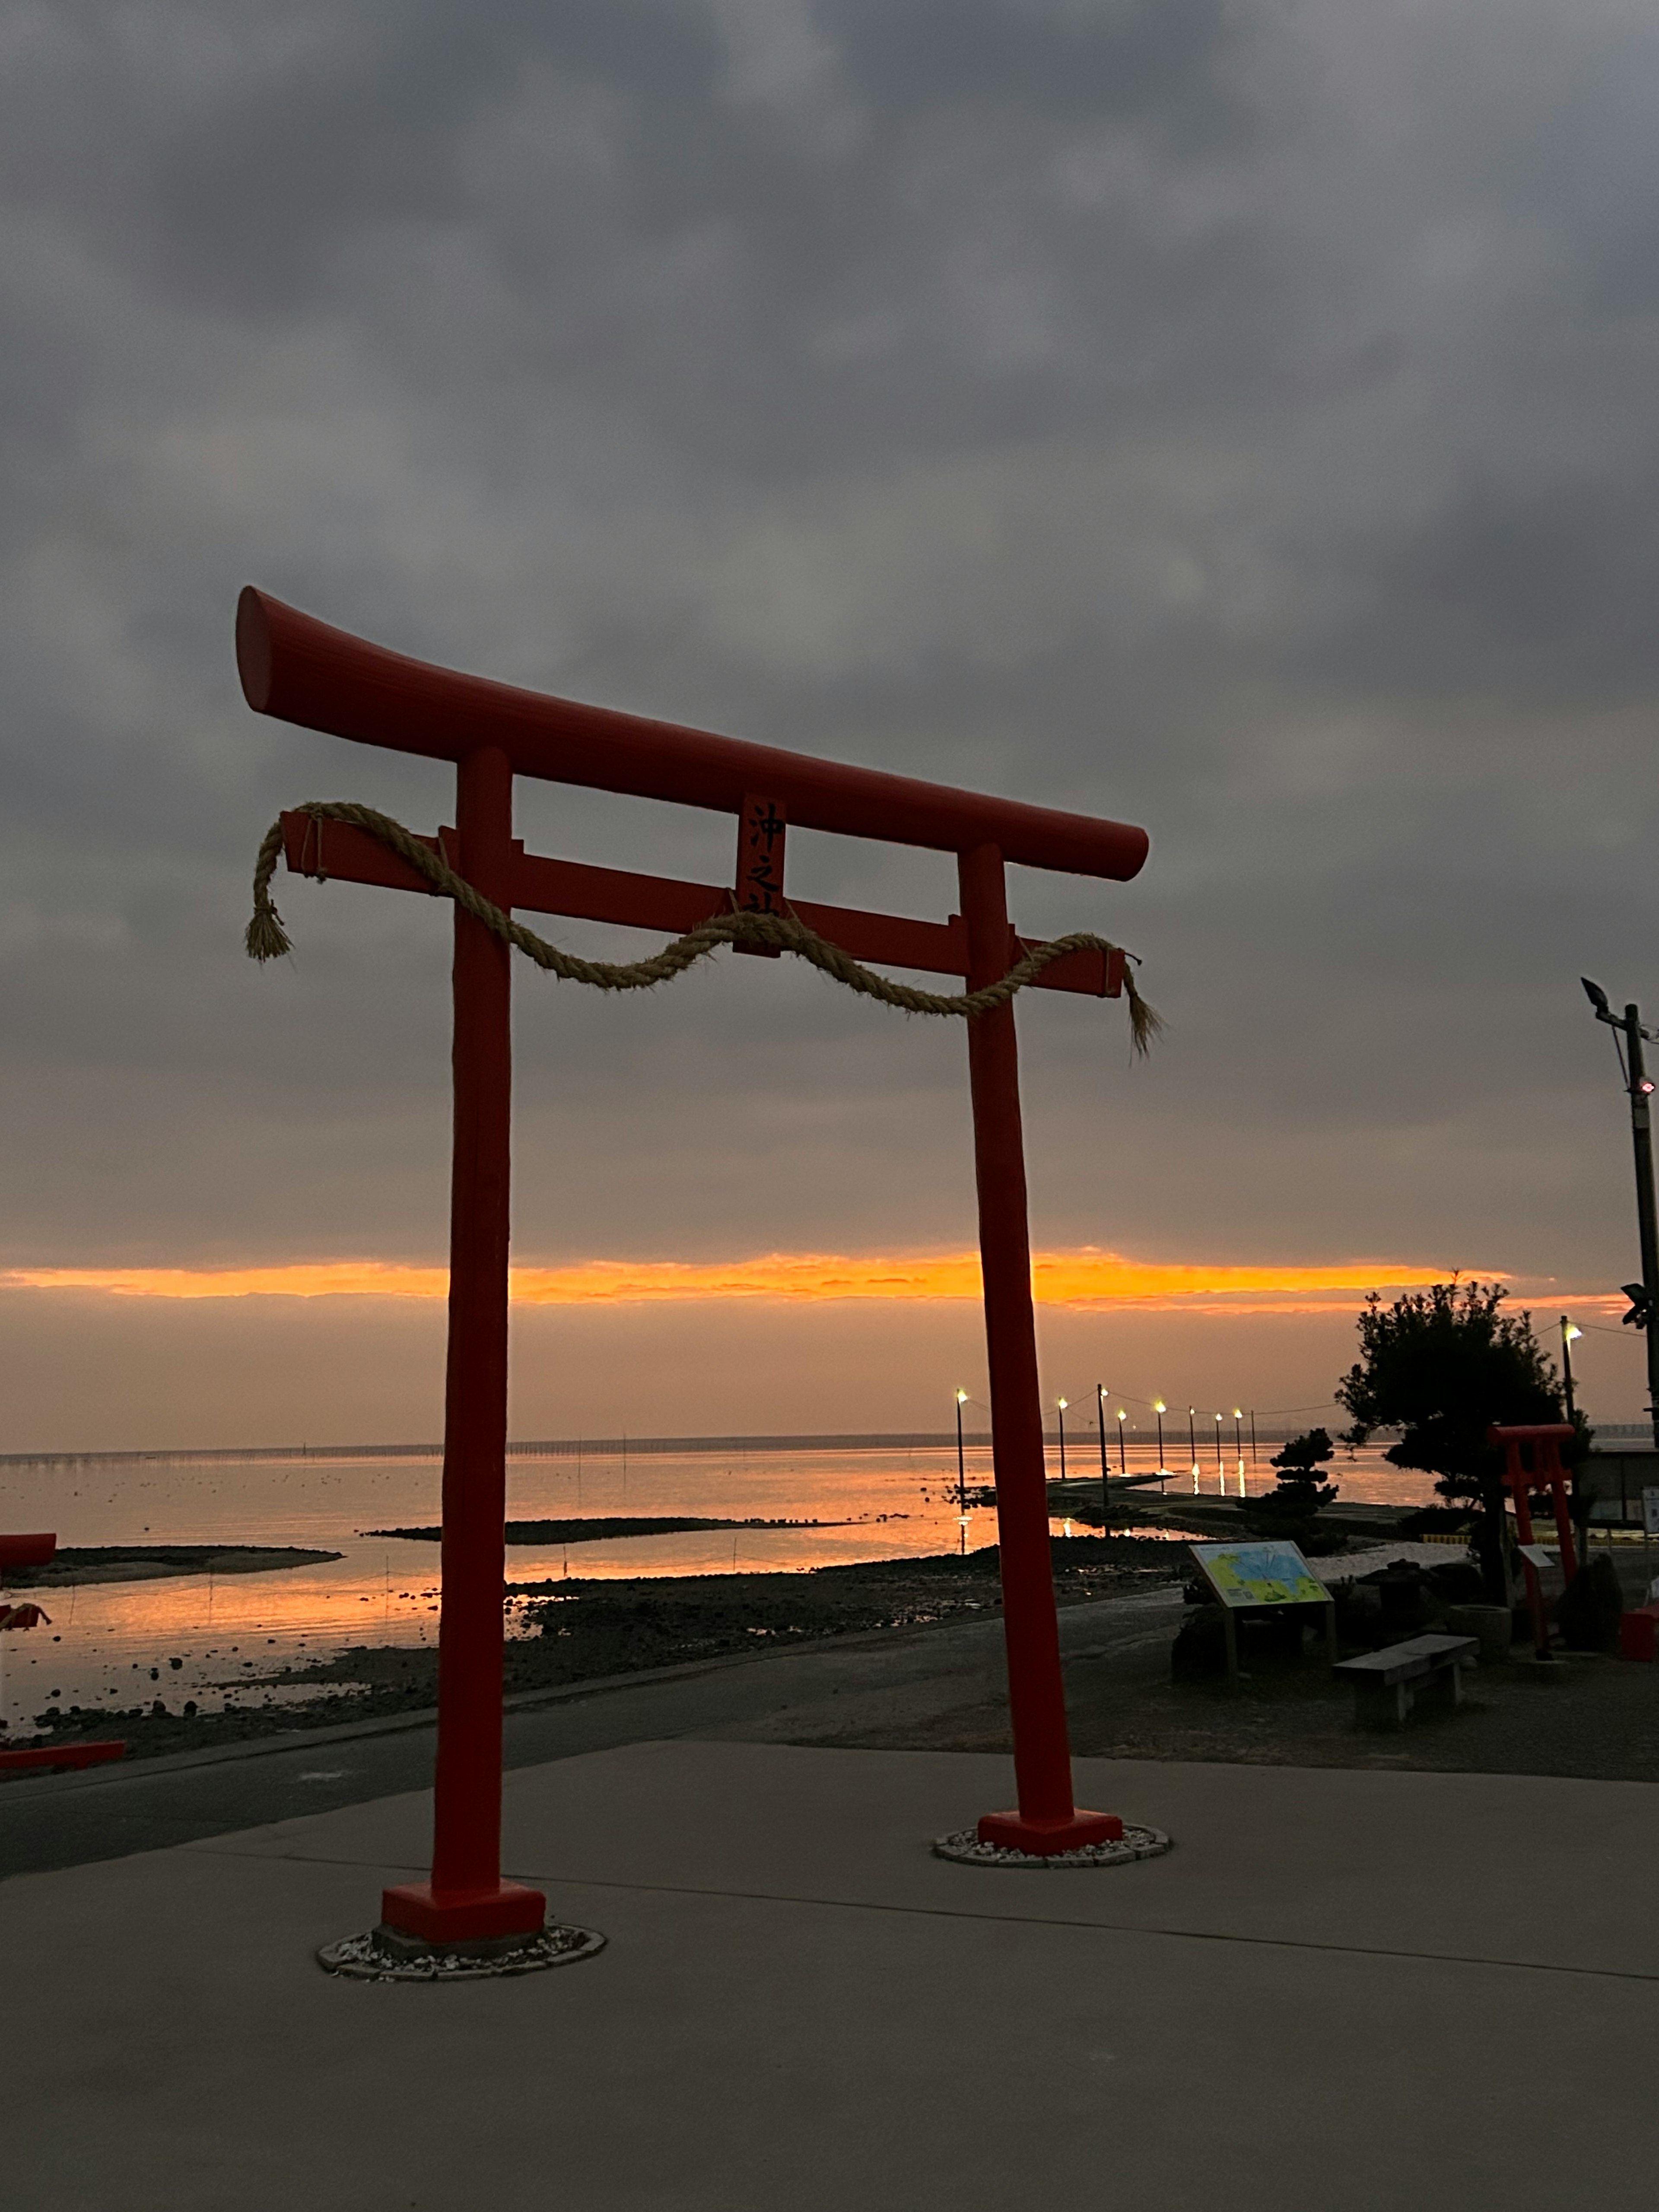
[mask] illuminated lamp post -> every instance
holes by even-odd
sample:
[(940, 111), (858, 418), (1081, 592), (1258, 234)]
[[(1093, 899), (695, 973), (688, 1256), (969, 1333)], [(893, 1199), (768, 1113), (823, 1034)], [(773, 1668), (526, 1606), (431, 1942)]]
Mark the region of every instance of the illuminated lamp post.
[(1119, 1425), (1119, 1448), (1121, 1473), (1127, 1477), (1127, 1456), (1125, 1425), (1127, 1418), (1126, 1409), (1120, 1408), (1115, 1416)]
[(1103, 1515), (1103, 1534), (1109, 1533), (1110, 1510), (1109, 1487), (1109, 1462), (1105, 1426), (1107, 1391), (1103, 1384), (1097, 1383), (1097, 1392)]
[(1236, 1470), (1239, 1486), (1238, 1494), (1243, 1498), (1246, 1494), (1242, 1443), (1242, 1409), (1235, 1407), (1232, 1413), (1235, 1425), (1236, 1443)]
[(1577, 1418), (1574, 1381), (1570, 1346), (1571, 1342), (1579, 1340), (1583, 1332), (1564, 1315), (1559, 1319), (1562, 1343), (1562, 1352), (1565, 1402), (1569, 1421), (1576, 1425)]
[(1189, 1461), (1194, 1494), (1198, 1494), (1200, 1485), (1200, 1471), (1196, 1451), (1195, 1431), (1195, 1407), (1188, 1406)]
[(1643, 1041), (1654, 1041), (1655, 1033), (1642, 1029), (1638, 1005), (1627, 1002), (1622, 1017), (1614, 1015), (1601, 988), (1585, 978), (1581, 980), (1599, 1021), (1609, 1025), (1623, 1041), (1619, 1055), (1630, 1101), (1637, 1191), (1641, 1282), (1622, 1286), (1632, 1304), (1623, 1321), (1644, 1334), (1650, 1409), (1656, 1445), (1659, 1445), (1659, 1330), (1651, 1326), (1659, 1289), (1659, 1230), (1656, 1226), (1655, 1187), (1650, 1131), (1650, 1099), (1656, 1085), (1644, 1072)]
[(1063, 1485), (1066, 1479), (1066, 1439), (1064, 1417), (1069, 1401), (1065, 1397), (1057, 1399), (1059, 1425), (1059, 1443), (1060, 1469), (1060, 1479)]
[(968, 1512), (965, 1491), (965, 1464), (963, 1408), (969, 1395), (959, 1387), (955, 1393), (955, 1410), (957, 1450), (958, 1468), (958, 1508), (961, 1550), (965, 1557), (965, 1539), (968, 1522)]
[(1157, 1418), (1158, 1476), (1161, 1495), (1164, 1491), (1167, 1477), (1163, 1417), (1167, 1408), (1165, 1402), (1161, 1398), (1153, 1401), (1153, 1409)]
[(1218, 1488), (1219, 1494), (1224, 1497), (1226, 1493), (1225, 1476), (1223, 1455), (1223, 1444), (1221, 1426), (1223, 1415), (1218, 1411), (1214, 1416), (1216, 1425), (1215, 1438)]

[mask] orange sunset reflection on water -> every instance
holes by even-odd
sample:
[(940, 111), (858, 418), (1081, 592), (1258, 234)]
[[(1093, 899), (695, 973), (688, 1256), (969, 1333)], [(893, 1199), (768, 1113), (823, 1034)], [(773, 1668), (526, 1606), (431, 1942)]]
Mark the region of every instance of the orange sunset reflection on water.
[[(251, 1573), (182, 1575), (148, 1581), (88, 1583), (40, 1591), (51, 1626), (7, 1637), (1, 1698), (14, 1733), (49, 1705), (105, 1705), (115, 1711), (161, 1698), (175, 1712), (190, 1698), (203, 1710), (317, 1693), (284, 1685), (281, 1673), (360, 1644), (405, 1646), (436, 1642), (441, 1558), (436, 1542), (371, 1536), (371, 1529), (436, 1522), (441, 1474), (436, 1458), (322, 1458), (298, 1455), (274, 1461), (93, 1461), (0, 1468), (4, 1526), (55, 1528), (64, 1547), (127, 1544), (279, 1545), (340, 1553), (338, 1559)], [(994, 1513), (981, 1506), (958, 1516), (955, 1449), (634, 1450), (509, 1461), (509, 1513), (514, 1520), (678, 1515), (819, 1525), (722, 1528), (509, 1548), (509, 1582), (775, 1571), (975, 1547), (995, 1540)], [(1415, 1500), (1428, 1495), (1426, 1478), (1400, 1474), (1371, 1452), (1332, 1470), (1351, 1495)], [(1229, 1440), (1218, 1468), (1212, 1439), (1200, 1437), (1200, 1489), (1237, 1495), (1239, 1466)], [(1170, 1495), (1190, 1494), (1190, 1462), (1172, 1425), (1166, 1437)], [(1067, 1454), (1073, 1479), (1097, 1469), (1097, 1441), (1086, 1432)], [(969, 1447), (965, 1468), (970, 1492), (991, 1482), (989, 1450)], [(1130, 1473), (1156, 1468), (1151, 1438), (1125, 1440)], [(1273, 1479), (1265, 1440), (1254, 1478), (1243, 1468), (1252, 1492)]]

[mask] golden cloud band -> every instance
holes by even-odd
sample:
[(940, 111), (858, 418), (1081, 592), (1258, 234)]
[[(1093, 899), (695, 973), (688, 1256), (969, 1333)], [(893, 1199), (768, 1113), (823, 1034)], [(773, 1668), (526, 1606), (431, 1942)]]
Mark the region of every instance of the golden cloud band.
[[(589, 1261), (562, 1267), (520, 1266), (512, 1271), (512, 1296), (519, 1305), (586, 1305), (702, 1300), (881, 1301), (976, 1300), (981, 1296), (979, 1255), (967, 1251), (890, 1255), (774, 1254), (726, 1262)], [(1287, 1267), (1141, 1261), (1091, 1247), (1037, 1253), (1033, 1259), (1034, 1292), (1040, 1304), (1072, 1309), (1102, 1305), (1186, 1309), (1220, 1300), (1226, 1308), (1284, 1312), (1349, 1305), (1357, 1293), (1420, 1286), (1444, 1278), (1448, 1270), (1380, 1261)], [(113, 1296), (176, 1299), (342, 1297), (435, 1300), (447, 1296), (447, 1271), (441, 1267), (337, 1261), (247, 1268), (20, 1268), (0, 1273), (0, 1288), (103, 1292)]]

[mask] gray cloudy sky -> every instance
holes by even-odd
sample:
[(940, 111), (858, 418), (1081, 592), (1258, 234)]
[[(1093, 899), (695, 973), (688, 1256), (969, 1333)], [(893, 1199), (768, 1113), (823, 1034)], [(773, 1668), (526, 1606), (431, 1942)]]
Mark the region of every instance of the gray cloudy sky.
[[(278, 884), (300, 957), (262, 975), (239, 951), (252, 848), (280, 805), (357, 796), (426, 827), (449, 812), (445, 774), (255, 720), (240, 702), (230, 623), (245, 580), (419, 656), (760, 739), (1146, 823), (1153, 858), (1130, 888), (1022, 876), (1015, 910), (1028, 930), (1098, 926), (1134, 945), (1171, 1030), (1150, 1067), (1128, 1067), (1120, 1010), (1049, 996), (1023, 1014), (1036, 1234), (1155, 1258), (1274, 1263), (1375, 1257), (1603, 1285), (1633, 1272), (1623, 1103), (1576, 977), (1654, 999), (1659, 299), (1659, 28), (1632, 0), (407, 0), (0, 6), (4, 806), (0, 811), (4, 1263), (15, 1267), (441, 1258), (446, 1208), (447, 927), (436, 909), (386, 894)], [(880, 1014), (787, 963), (736, 963), (632, 1004), (520, 979), (518, 1246), (538, 1261), (962, 1246), (973, 1230), (961, 1035)], [(521, 826), (545, 850), (708, 878), (730, 866), (724, 819), (538, 788)], [(952, 896), (946, 862), (799, 836), (790, 857), (798, 893), (942, 914)], [(12, 1387), (97, 1393), (15, 1293)], [(549, 1424), (582, 1410), (549, 1384)]]

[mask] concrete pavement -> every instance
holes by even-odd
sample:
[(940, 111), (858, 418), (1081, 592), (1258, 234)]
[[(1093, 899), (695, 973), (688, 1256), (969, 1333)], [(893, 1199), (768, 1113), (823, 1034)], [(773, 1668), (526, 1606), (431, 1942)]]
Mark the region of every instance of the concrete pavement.
[[(514, 1768), (638, 1741), (691, 1734), (833, 1736), (855, 1730), (911, 1728), (949, 1710), (1004, 1695), (1001, 1617), (832, 1638), (802, 1646), (580, 1683), (508, 1699), (503, 1755)], [(70, 1773), (15, 1778), (0, 1785), (0, 1876), (109, 1858), (426, 1787), (432, 1775), (435, 1743), (434, 1715), (420, 1712), (329, 1729), (291, 1731), (215, 1748)], [(1073, 1656), (1129, 1649), (1146, 1638), (1166, 1644), (1182, 1607), (1179, 1587), (1163, 1587), (1061, 1609), (1061, 1650)]]
[(508, 1871), (547, 1887), (558, 1915), (605, 1931), (610, 1948), (592, 1962), (519, 1981), (441, 1988), (340, 1983), (312, 1964), (314, 1946), (371, 1920), (380, 1885), (424, 1866), (430, 1800), (418, 1792), (0, 1885), (0, 1948), (8, 1984), (6, 2197), (34, 2212), (290, 2212), (544, 2204), (586, 2212), (994, 2210), (1063, 2198), (1115, 2206), (1437, 2212), (1547, 2202), (1604, 2209), (1648, 2202), (1659, 2143), (1648, 2076), (1659, 2013), (1659, 1938), (1648, 1893), (1659, 1835), (1659, 1788), (1530, 1777), (1079, 1761), (1080, 1796), (1175, 1834), (1168, 1857), (1105, 1872), (989, 1871), (935, 1861), (927, 1839), (1011, 1797), (1001, 1757), (675, 1740), (578, 1755), (512, 1773), (507, 1787)]

